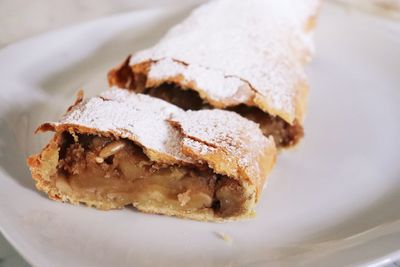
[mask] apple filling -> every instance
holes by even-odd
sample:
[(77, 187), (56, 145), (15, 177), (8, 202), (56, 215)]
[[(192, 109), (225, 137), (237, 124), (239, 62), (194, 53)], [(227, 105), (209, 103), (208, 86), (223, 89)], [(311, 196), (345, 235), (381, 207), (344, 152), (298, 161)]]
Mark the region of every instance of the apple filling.
[(64, 132), (61, 139), (59, 158), (56, 175), (51, 179), (55, 187), (63, 194), (84, 203), (91, 204), (101, 209), (121, 208), (130, 204), (138, 206), (167, 207), (171, 209), (186, 212), (206, 210), (211, 211), (221, 217), (229, 217), (242, 213), (246, 199), (243, 188), (238, 181), (215, 173), (209, 168), (205, 166), (192, 167), (184, 166), (159, 164), (150, 160), (144, 153), (142, 149), (131, 141), (123, 139), (115, 139), (84, 134), (72, 134)]

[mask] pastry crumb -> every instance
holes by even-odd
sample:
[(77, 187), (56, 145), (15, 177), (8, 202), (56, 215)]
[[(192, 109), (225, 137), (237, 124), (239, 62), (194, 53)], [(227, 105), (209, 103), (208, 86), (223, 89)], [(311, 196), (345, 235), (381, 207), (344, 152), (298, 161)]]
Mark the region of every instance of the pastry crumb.
[(225, 233), (221, 232), (215, 232), (216, 236), (223, 240), (224, 241), (229, 245), (232, 245), (233, 241), (233, 238), (229, 235)]

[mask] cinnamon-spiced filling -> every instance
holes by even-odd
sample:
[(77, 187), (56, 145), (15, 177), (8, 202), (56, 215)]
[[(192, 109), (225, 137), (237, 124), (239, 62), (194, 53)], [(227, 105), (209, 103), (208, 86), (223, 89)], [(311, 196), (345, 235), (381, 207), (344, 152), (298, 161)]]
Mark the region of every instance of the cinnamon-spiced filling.
[(144, 154), (142, 149), (131, 141), (123, 139), (118, 140), (113, 138), (82, 134), (72, 134), (65, 132), (61, 135), (58, 170), (52, 181), (57, 189), (63, 194), (86, 203), (103, 203), (94, 205), (101, 209), (120, 208), (127, 205), (133, 204), (144, 207), (148, 206), (161, 208), (166, 207), (185, 212), (208, 210), (221, 217), (227, 217), (239, 214), (243, 211), (246, 199), (243, 188), (238, 181), (225, 176), (216, 174), (209, 168), (205, 166), (194, 167), (190, 166), (168, 165), (159, 164), (152, 161)]

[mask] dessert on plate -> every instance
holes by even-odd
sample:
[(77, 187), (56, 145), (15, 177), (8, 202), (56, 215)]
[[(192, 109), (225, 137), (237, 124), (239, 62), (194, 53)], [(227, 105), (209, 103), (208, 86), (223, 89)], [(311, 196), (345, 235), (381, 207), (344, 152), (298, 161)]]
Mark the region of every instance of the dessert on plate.
[(184, 109), (196, 110), (208, 108), (217, 108), (230, 110), (258, 123), (266, 136), (272, 135), (278, 147), (283, 148), (294, 146), (303, 137), (303, 129), (302, 125), (306, 108), (308, 89), (304, 66), (311, 58), (313, 51), (312, 36), (319, 4), (319, 0), (217, 0), (208, 3), (193, 11), (189, 17), (174, 27), (154, 46), (129, 56), (121, 65), (110, 71), (108, 76), (110, 84), (163, 99)]
[(44, 123), (38, 128), (38, 132), (53, 131), (54, 135), (48, 145), (38, 154), (28, 158), (28, 163), (38, 189), (45, 192), (52, 199), (75, 204), (83, 203), (104, 210), (121, 208), (127, 205), (131, 205), (144, 212), (164, 214), (199, 220), (216, 221), (253, 217), (255, 204), (260, 197), (264, 183), (275, 161), (276, 148), (272, 137), (268, 138), (263, 135), (258, 125), (230, 111), (214, 110), (185, 111), (163, 100), (121, 89), (113, 88), (96, 97), (84, 100), (82, 96), (78, 97), (60, 121)]
[(304, 67), (311, 58), (313, 51), (312, 36), (319, 0), (216, 0), (199, 7), (185, 20), (174, 27), (154, 47), (135, 53), (107, 74), (111, 88), (96, 97), (84, 99), (81, 94), (60, 121), (43, 123), (37, 132), (53, 131), (55, 135), (41, 152), (28, 158), (28, 163), (37, 187), (52, 199), (75, 204), (83, 203), (104, 210), (121, 208), (131, 204), (140, 211), (208, 221), (224, 221), (251, 217), (276, 157), (277, 149), (292, 147), (303, 137), (303, 125), (308, 87)]

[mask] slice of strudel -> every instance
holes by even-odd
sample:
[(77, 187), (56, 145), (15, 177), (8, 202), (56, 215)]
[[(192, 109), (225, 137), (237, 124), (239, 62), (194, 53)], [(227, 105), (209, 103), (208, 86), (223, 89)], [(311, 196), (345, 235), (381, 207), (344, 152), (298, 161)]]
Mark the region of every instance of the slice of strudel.
[(218, 108), (232, 110), (259, 124), (265, 136), (273, 135), (278, 148), (292, 147), (303, 137), (303, 124), (308, 88), (304, 67), (311, 58), (313, 51), (312, 36), (320, 0), (215, 0), (196, 9), (186, 20), (171, 29), (157, 44), (150, 48), (136, 53), (119, 66), (109, 72), (108, 78), (110, 84), (158, 97), (186, 109), (196, 110), (207, 108)]
[(252, 217), (267, 177), (275, 161), (276, 151), (273, 139), (265, 137), (256, 124), (230, 111), (216, 110), (185, 111), (160, 99), (126, 90), (114, 88), (96, 97), (84, 100), (81, 95), (59, 122), (46, 122), (38, 128), (38, 132), (53, 131), (54, 135), (48, 145), (38, 154), (28, 158), (28, 163), (38, 189), (47, 193), (51, 199), (76, 204), (82, 203), (104, 210), (122, 208), (127, 205), (132, 205), (141, 211), (169, 215), (198, 220), (221, 221)]

